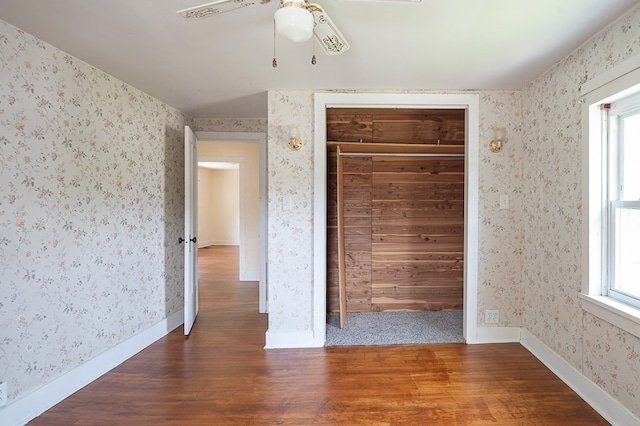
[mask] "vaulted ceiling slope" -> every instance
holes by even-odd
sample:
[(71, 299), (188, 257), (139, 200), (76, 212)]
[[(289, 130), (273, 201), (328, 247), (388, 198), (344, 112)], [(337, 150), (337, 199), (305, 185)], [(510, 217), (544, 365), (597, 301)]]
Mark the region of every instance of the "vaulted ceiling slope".
[[(424, 0), (420, 2), (387, 1), (314, 0), (324, 8), (352, 47), (342, 55), (326, 56), (315, 42), (294, 43), (274, 34), (273, 16), (279, 5), (277, 0), (240, 9), (202, 19), (183, 19), (176, 11), (205, 3), (201, 0), (1, 0), (0, 8), (1, 19), (144, 91), (193, 117), (266, 118), (266, 90), (315, 90), (520, 89), (629, 9), (637, 4), (638, 0)], [(278, 66), (273, 68), (274, 42)], [(314, 50), (318, 62), (313, 66), (311, 60)]]

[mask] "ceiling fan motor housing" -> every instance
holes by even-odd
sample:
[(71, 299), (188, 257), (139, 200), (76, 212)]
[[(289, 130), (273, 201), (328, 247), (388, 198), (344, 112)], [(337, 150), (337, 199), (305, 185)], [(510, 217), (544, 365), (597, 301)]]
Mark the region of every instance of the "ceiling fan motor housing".
[(293, 0), (283, 3), (281, 7), (277, 10), (274, 16), (275, 22), (275, 28), (277, 33), (294, 42), (304, 42), (309, 40), (313, 33), (314, 21), (313, 14), (308, 10), (304, 1)]

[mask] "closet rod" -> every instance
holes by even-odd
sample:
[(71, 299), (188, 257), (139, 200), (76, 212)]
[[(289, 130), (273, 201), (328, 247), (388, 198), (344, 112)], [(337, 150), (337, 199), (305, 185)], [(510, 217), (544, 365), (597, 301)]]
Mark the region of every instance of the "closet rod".
[(342, 156), (384, 156), (421, 157), (464, 157), (466, 154), (448, 154), (426, 153), (369, 153), (361, 152), (355, 153), (341, 152), (337, 155)]

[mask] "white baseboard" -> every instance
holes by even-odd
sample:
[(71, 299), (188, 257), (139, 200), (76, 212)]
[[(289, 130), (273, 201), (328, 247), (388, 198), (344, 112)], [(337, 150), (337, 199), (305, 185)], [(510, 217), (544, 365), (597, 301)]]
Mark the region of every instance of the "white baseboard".
[(240, 245), (238, 240), (214, 240), (208, 245), (213, 245), (232, 246), (238, 246)]
[(198, 242), (198, 247), (199, 249), (211, 246), (217, 246), (215, 245), (226, 246), (239, 246), (239, 241), (235, 240), (202, 240)]
[(199, 240), (198, 243), (198, 248), (201, 249), (209, 246), (214, 245), (214, 244), (213, 240)]
[(258, 271), (240, 271), (239, 277), (239, 281), (259, 281), (260, 277), (260, 275)]
[(476, 332), (476, 340), (474, 343), (482, 344), (487, 343), (499, 343), (520, 342), (521, 336), (521, 327), (477, 327)]
[(267, 330), (266, 335), (266, 340), (265, 349), (286, 348), (297, 348), (320, 347), (324, 346), (324, 339), (314, 339), (314, 333), (310, 331), (306, 332), (275, 332)]
[(640, 418), (637, 417), (619, 402), (587, 378), (524, 328), (521, 334), (521, 344), (549, 368), (555, 374), (578, 394), (585, 401), (609, 422), (613, 425), (623, 425), (627, 426), (640, 425)]
[(183, 324), (184, 314), (182, 310), (130, 338), (126, 341), (98, 355), (81, 365), (26, 395), (11, 402), (0, 410), (0, 425), (23, 425), (30, 421), (74, 393), (117, 366)]

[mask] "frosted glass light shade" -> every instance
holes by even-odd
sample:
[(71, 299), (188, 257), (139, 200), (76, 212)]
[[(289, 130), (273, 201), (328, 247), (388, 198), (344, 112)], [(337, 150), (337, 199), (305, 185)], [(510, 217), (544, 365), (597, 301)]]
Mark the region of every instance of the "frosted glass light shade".
[(294, 42), (303, 42), (309, 40), (313, 34), (314, 18), (311, 12), (301, 7), (289, 6), (285, 6), (277, 10), (274, 17), (276, 30), (277, 33)]

